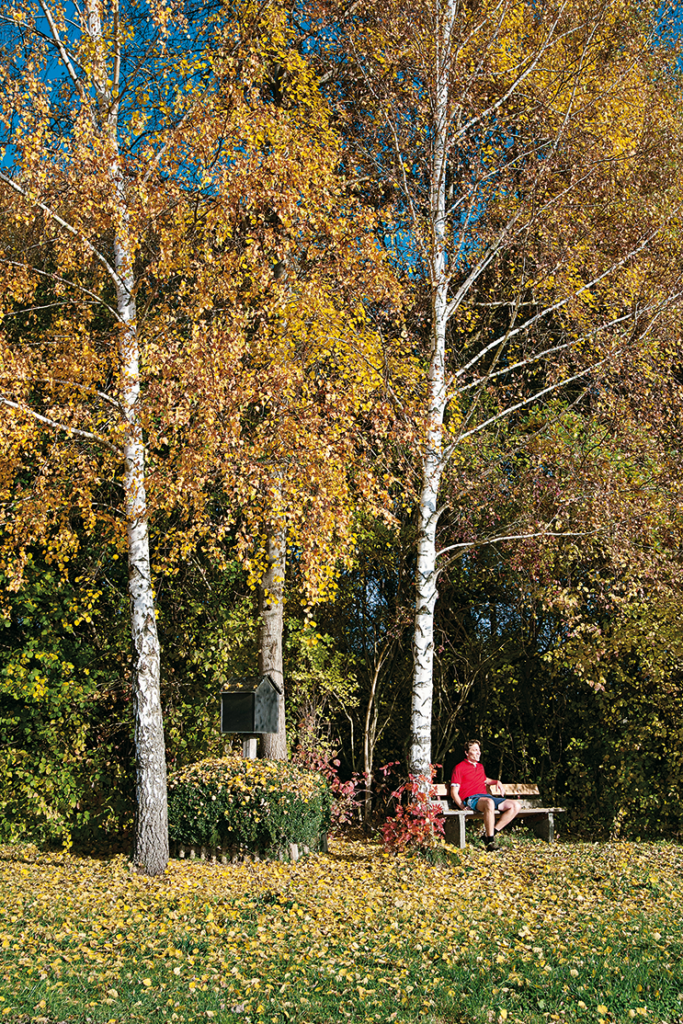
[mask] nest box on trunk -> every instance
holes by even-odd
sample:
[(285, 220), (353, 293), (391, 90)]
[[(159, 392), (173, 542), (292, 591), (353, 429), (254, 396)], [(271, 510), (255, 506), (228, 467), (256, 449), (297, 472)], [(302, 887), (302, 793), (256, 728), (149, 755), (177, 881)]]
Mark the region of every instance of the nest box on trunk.
[(276, 733), (278, 729), (278, 696), (282, 691), (269, 674), (232, 678), (221, 693), (221, 733), (253, 735), (267, 733)]

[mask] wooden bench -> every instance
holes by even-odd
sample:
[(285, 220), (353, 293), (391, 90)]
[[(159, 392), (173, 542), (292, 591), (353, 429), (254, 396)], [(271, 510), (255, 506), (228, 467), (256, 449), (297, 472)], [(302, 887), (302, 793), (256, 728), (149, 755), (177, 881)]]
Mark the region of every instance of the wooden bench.
[[(521, 807), (514, 821), (524, 820), (533, 830), (538, 837), (549, 843), (554, 843), (554, 814), (563, 813), (566, 809), (559, 807), (542, 807), (538, 786), (529, 784), (517, 784), (505, 783), (503, 787), (505, 796), (518, 801)], [(437, 783), (435, 800), (440, 803), (445, 817), (444, 828), (444, 837), (446, 842), (461, 848), (465, 847), (465, 823), (467, 818), (476, 818), (483, 819), (483, 815), (477, 811), (457, 809), (449, 797), (450, 786)]]

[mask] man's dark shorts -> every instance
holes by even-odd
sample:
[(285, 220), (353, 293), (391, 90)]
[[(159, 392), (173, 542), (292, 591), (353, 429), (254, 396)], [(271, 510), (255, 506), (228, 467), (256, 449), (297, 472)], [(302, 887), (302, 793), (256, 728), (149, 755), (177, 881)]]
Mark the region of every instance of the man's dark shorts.
[(478, 801), (483, 798), (484, 798), (494, 801), (494, 809), (498, 810), (500, 806), (507, 798), (505, 797), (498, 797), (485, 793), (483, 794), (475, 794), (468, 797), (464, 800), (465, 807), (474, 811), (477, 807)]

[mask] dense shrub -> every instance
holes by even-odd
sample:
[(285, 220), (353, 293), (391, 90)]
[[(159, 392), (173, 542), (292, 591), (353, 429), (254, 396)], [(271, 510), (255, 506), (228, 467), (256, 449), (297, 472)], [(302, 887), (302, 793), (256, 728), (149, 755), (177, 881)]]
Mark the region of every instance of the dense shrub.
[(320, 836), (329, 828), (331, 799), (329, 786), (322, 774), (305, 770), (288, 762), (244, 759), (239, 756), (219, 759), (208, 759), (188, 766), (172, 774), (169, 779), (169, 837), (172, 843), (225, 847), (240, 845), (255, 851), (274, 854), (295, 842), (316, 849)]
[(84, 579), (74, 585), (39, 558), (28, 557), (22, 591), (13, 592), (10, 579), (0, 572), (0, 772), (0, 842), (22, 839), (51, 843), (108, 843), (132, 828), (134, 811), (134, 769), (129, 686), (121, 653), (125, 645), (119, 644), (109, 624), (116, 621), (117, 597), (102, 596)]
[[(36, 842), (106, 844), (132, 826), (134, 808), (132, 750), (126, 731), (120, 727), (114, 715), (121, 710), (116, 690), (97, 690), (87, 676), (84, 682), (75, 679), (61, 693), (54, 687), (39, 699), (13, 699), (0, 693), (0, 842), (30, 839)], [(105, 712), (113, 709), (110, 721)]]

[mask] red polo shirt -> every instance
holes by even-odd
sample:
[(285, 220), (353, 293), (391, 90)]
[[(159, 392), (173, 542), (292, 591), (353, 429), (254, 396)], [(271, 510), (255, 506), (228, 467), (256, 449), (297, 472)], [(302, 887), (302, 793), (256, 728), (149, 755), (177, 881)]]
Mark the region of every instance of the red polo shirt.
[(486, 794), (486, 771), (481, 763), (472, 763), (467, 760), (463, 760), (453, 768), (451, 783), (460, 786), (459, 793), (460, 799), (464, 801), (467, 797), (477, 794)]

